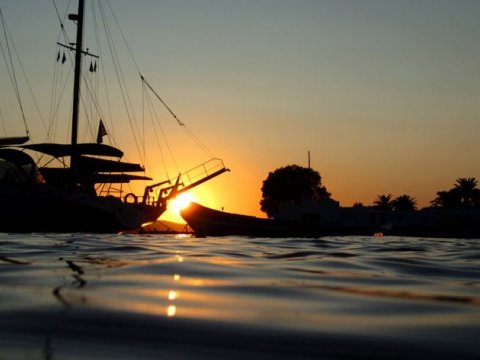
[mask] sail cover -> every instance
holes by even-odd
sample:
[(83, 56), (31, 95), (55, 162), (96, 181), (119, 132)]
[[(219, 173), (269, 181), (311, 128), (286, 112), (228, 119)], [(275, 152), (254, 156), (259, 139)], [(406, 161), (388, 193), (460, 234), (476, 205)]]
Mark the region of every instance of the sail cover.
[(144, 176), (139, 176), (128, 174), (95, 174), (92, 180), (96, 183), (128, 183), (133, 180), (139, 180), (150, 181), (153, 179), (152, 178)]
[(85, 156), (81, 156), (78, 160), (78, 166), (81, 171), (90, 172), (100, 173), (105, 172), (143, 172), (144, 168), (140, 164), (123, 162), (90, 157)]
[[(76, 145), (76, 148), (79, 155), (90, 155), (105, 156), (116, 157), (120, 158), (124, 155), (122, 151), (114, 147), (105, 144), (89, 143), (81, 143)], [(32, 150), (44, 153), (50, 155), (54, 157), (72, 156), (73, 148), (71, 144), (47, 143), (39, 143), (37, 144), (31, 144), (22, 146), (23, 148)]]
[[(105, 174), (97, 173), (91, 174), (82, 174), (84, 179), (88, 179), (88, 182), (93, 183), (129, 183), (130, 181), (141, 180), (149, 181), (153, 179), (146, 176), (141, 176), (129, 174)], [(47, 181), (47, 182), (66, 183), (71, 179), (71, 173), (69, 168), (47, 168), (45, 167), (40, 169), (41, 172)]]
[(20, 136), (18, 137), (0, 137), (0, 146), (7, 145), (17, 145), (22, 144), (28, 141), (30, 137), (26, 136)]

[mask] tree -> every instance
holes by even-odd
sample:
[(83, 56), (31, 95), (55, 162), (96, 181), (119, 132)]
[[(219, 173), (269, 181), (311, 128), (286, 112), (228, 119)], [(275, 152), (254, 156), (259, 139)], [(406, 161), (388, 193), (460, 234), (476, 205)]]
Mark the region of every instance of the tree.
[(378, 195), (376, 200), (374, 201), (373, 206), (378, 209), (385, 210), (392, 210), (393, 208), (392, 199), (392, 195), (390, 194), (386, 195)]
[(331, 196), (323, 185), (321, 185), (321, 177), (318, 172), (309, 168), (305, 168), (297, 165), (289, 165), (284, 167), (279, 168), (274, 171), (269, 173), (267, 179), (264, 180), (261, 190), (262, 192), (262, 198), (260, 202), (261, 210), (266, 213), (268, 217), (273, 217), (281, 203), (297, 203), (304, 198), (311, 198), (318, 202)]
[(474, 189), (473, 193), (472, 194), (472, 206), (475, 208), (480, 208), (480, 189)]
[(459, 208), (480, 207), (480, 189), (477, 188), (478, 182), (475, 178), (458, 178), (452, 189), (445, 191), (441, 191), (437, 192), (437, 196), (431, 203), (433, 207), (450, 208)]
[(417, 206), (417, 202), (415, 198), (405, 194), (400, 196), (399, 196), (393, 200), (392, 201), (392, 205), (394, 210), (397, 211), (411, 211), (416, 210)]
[(430, 202), (433, 207), (446, 208), (461, 208), (461, 195), (458, 189), (454, 188), (447, 191), (441, 191), (437, 192), (437, 197)]
[(461, 198), (462, 207), (469, 207), (473, 206), (473, 195), (477, 186), (478, 182), (475, 178), (460, 178), (456, 180), (455, 188), (459, 191)]

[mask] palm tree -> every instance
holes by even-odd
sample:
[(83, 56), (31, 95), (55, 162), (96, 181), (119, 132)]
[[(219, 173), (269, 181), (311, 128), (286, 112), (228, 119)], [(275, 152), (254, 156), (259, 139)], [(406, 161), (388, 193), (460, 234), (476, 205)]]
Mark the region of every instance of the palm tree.
[(378, 195), (376, 200), (375, 200), (373, 204), (374, 206), (375, 207), (382, 210), (392, 210), (393, 208), (392, 199), (392, 195), (390, 194), (386, 195)]
[(439, 208), (460, 208), (462, 204), (461, 195), (459, 189), (455, 188), (447, 191), (441, 191), (437, 192), (437, 197), (431, 201), (431, 206)]
[(478, 182), (475, 178), (458, 178), (453, 188), (447, 191), (441, 191), (437, 192), (437, 196), (431, 203), (433, 207), (451, 208), (474, 207), (480, 207), (480, 189), (477, 188)]
[(405, 194), (400, 196), (399, 196), (392, 201), (392, 204), (395, 211), (411, 211), (416, 210), (417, 206), (417, 202), (415, 198)]
[(456, 183), (454, 188), (458, 190), (460, 194), (461, 199), (461, 203), (463, 207), (469, 207), (473, 206), (473, 201), (474, 193), (477, 187), (478, 181), (474, 178), (460, 178), (456, 180)]

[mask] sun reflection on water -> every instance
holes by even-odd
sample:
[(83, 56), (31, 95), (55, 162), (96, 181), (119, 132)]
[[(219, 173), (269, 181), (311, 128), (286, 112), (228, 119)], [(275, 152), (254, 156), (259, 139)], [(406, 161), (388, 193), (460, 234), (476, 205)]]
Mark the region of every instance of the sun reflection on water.
[(175, 300), (177, 297), (177, 292), (173, 290), (170, 290), (168, 295), (168, 299), (171, 300)]
[(172, 317), (175, 316), (176, 312), (176, 306), (172, 305), (170, 305), (169, 307), (168, 305), (167, 311), (167, 315), (168, 317)]
[[(177, 311), (177, 306), (170, 303), (167, 308), (167, 317), (173, 317), (176, 315)], [(168, 293), (168, 301), (172, 302), (178, 299), (178, 291), (171, 289)], [(181, 278), (181, 274), (176, 273), (174, 274), (173, 275), (173, 281), (178, 284)], [(175, 257), (177, 262), (181, 264), (184, 260), (184, 257), (180, 255), (176, 255)]]

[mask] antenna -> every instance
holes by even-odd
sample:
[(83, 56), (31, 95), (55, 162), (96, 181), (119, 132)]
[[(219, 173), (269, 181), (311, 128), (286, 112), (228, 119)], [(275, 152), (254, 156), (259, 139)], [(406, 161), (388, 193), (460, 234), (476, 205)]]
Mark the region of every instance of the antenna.
[(308, 167), (310, 170), (311, 166), (311, 161), (310, 150), (308, 150)]

